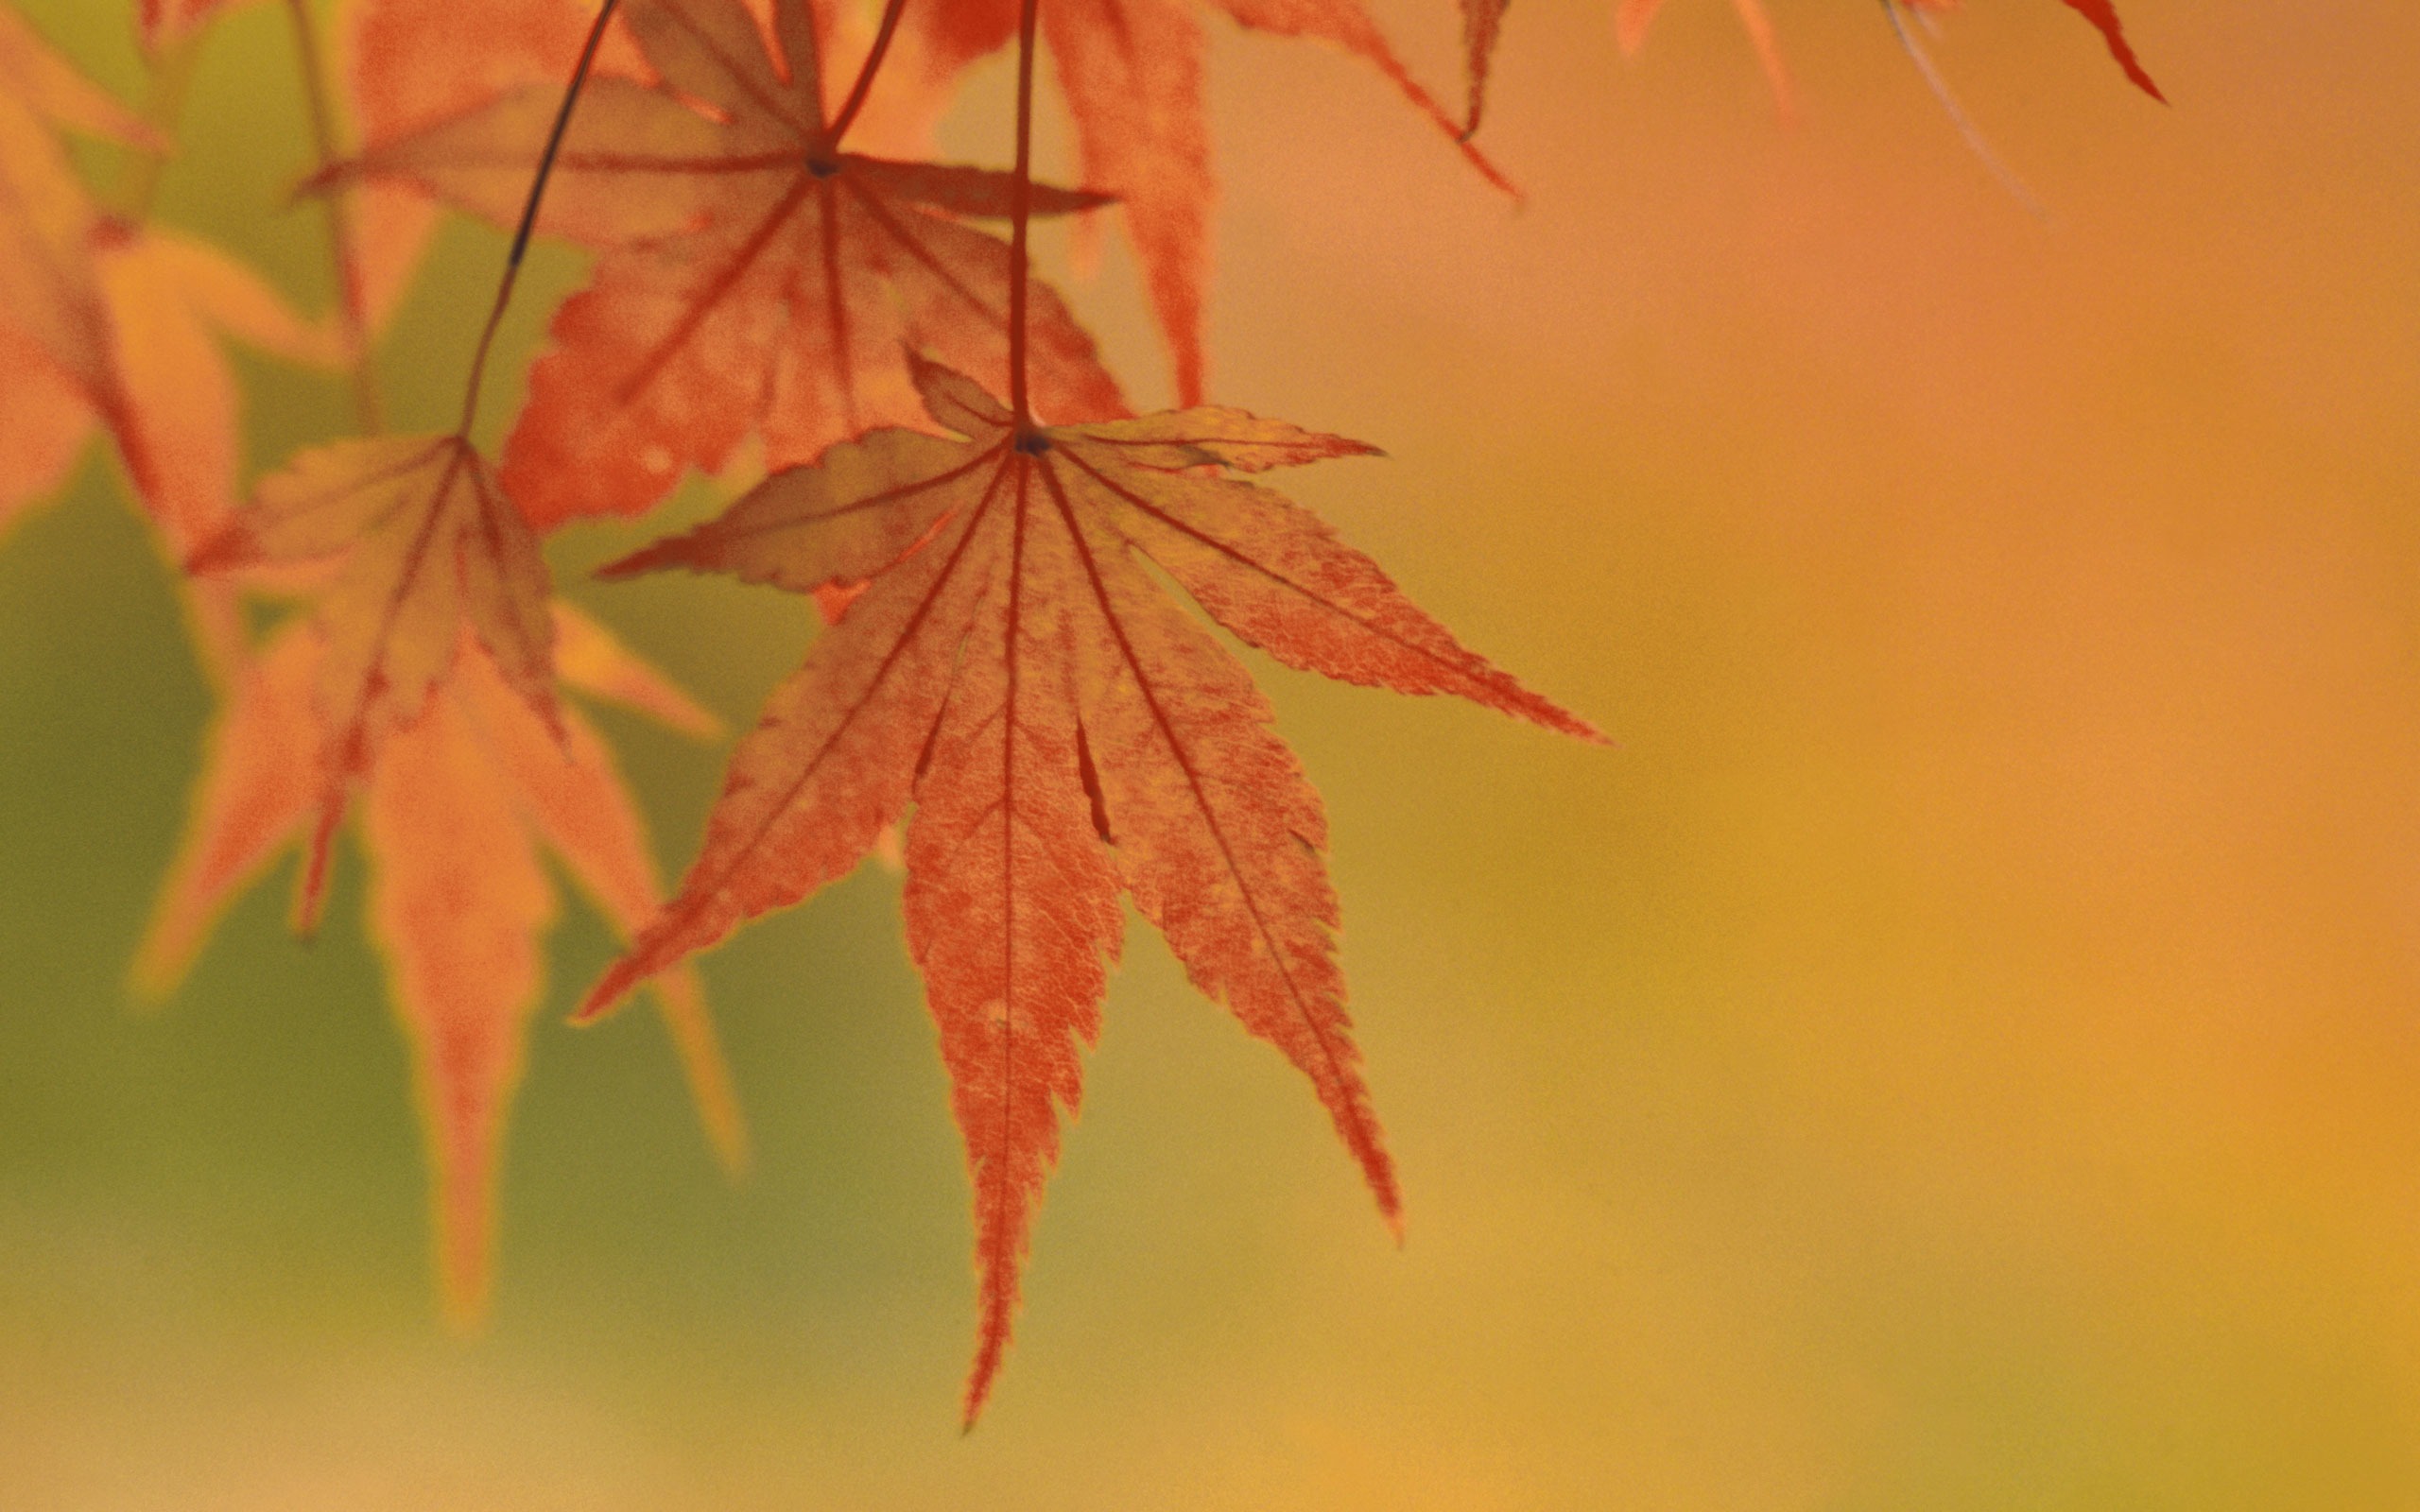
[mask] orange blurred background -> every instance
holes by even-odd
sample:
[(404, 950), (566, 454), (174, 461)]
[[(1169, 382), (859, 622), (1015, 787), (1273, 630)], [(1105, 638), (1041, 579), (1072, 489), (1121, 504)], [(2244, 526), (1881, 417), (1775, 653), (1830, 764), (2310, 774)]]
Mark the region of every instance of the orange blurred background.
[[(1368, 71), (1316, 48), (1210, 28), (1222, 176), (1213, 396), (1387, 448), (1288, 481), (1474, 644), (1616, 735), (1608, 753), (1467, 710), (1329, 686), (1256, 662), (1330, 809), (1358, 1024), (1409, 1194), (1409, 1241), (1393, 1248), (1305, 1087), (1198, 998), (1139, 926), (1038, 1239), (1017, 1345), (981, 1428), (954, 1434), (973, 1308), (963, 1177), (931, 1034), (897, 936), (896, 879), (873, 868), (708, 962), (760, 1153), (744, 1188), (716, 1177), (652, 1022), (560, 1023), (608, 947), (594, 920), (567, 923), (511, 1141), (494, 1327), (460, 1345), (435, 1325), (405, 1064), (355, 929), (293, 945), (275, 883), (241, 905), (177, 1005), (137, 1018), (119, 988), (208, 710), (155, 564), (99, 459), (0, 558), (0, 1506), (34, 1508), (914, 1508), (2401, 1509), (2420, 1507), (2420, 13), (2406, 5), (2126, 0), (2128, 30), (2173, 109), (2131, 91), (2088, 26), (2054, 0), (1976, 0), (1929, 43), (1970, 114), (2046, 211), (2035, 216), (1965, 148), (1869, 4), (1774, 5), (1800, 106), (1783, 127), (1727, 5), (1672, 3), (1633, 63), (1599, 1), (1512, 8), (1483, 143), (1527, 191), (1517, 209), (1488, 190)], [(252, 254), (304, 301), (325, 299), (317, 221), (268, 210), (306, 156), (277, 10), (233, 19), (206, 56), (165, 213)], [(741, 719), (810, 633), (797, 605), (702, 579), (604, 587), (572, 576), (644, 538), (615, 526), (555, 542), (571, 592)], [(452, 232), (388, 360), (406, 422), (446, 415), (499, 239)], [(686, 859), (719, 761), (616, 722), (670, 860)], [(1159, 353), (1115, 248), (1076, 296), (1143, 397), (1165, 397)], [(255, 365), (254, 465), (342, 426), (336, 388)], [(128, 94), (140, 80), (116, 6), (33, 0), (27, 13)], [(1382, 8), (1424, 77), (1451, 83), (1457, 21), (1432, 0)], [(997, 160), (998, 69), (948, 130), (958, 153)], [(550, 254), (514, 324), (525, 354), (577, 261)], [(350, 862), (330, 919), (359, 913)]]

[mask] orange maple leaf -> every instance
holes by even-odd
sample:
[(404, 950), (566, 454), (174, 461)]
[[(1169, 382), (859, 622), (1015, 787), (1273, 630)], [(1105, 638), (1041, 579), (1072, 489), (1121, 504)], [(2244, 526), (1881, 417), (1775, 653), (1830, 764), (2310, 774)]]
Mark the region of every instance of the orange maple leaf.
[(10, 421), (0, 443), (0, 527), (56, 487), (96, 422), (109, 428), (137, 495), (173, 550), (182, 553), (223, 520), (233, 503), (238, 456), (238, 388), (216, 338), (221, 333), (298, 363), (325, 368), (341, 362), (341, 345), (331, 324), (304, 321), (259, 278), (207, 245), (160, 227), (132, 225), (98, 207), (49, 128), (54, 124), (155, 150), (164, 146), (156, 130), (77, 73), (11, 11), (0, 8), (0, 349), (5, 349)]
[(338, 575), (320, 595), (315, 618), (325, 650), (317, 660), (315, 698), (328, 745), (321, 765), (320, 816), (309, 849), (298, 912), (305, 928), (314, 921), (323, 893), (331, 840), (355, 783), (371, 775), (386, 742), (420, 721), (432, 695), (458, 664), (458, 639), (466, 630), (483, 645), (496, 672), (544, 727), (558, 728), (548, 575), (536, 540), (478, 452), (458, 435), (357, 438), (302, 453), (259, 486), (255, 501), (191, 557), (188, 570), (201, 576), (266, 567), (333, 562)]
[[(572, 709), (549, 729), (480, 645), (463, 635), (442, 683), (419, 718), (389, 738), (366, 776), (364, 840), (372, 863), (369, 927), (388, 963), (393, 1002), (413, 1048), (423, 1122), (428, 1135), (439, 1272), (449, 1315), (461, 1324), (477, 1316), (488, 1288), (495, 1172), (506, 1112), (521, 1070), (527, 1019), (540, 996), (539, 939), (557, 911), (538, 846), (553, 850), (601, 914), (627, 939), (654, 919), (661, 894), (644, 831), (601, 737)], [(330, 649), (312, 625), (298, 621), (280, 631), (244, 669), (215, 727), (185, 833), (133, 969), (139, 991), (162, 998), (183, 977), (222, 910), (281, 852), (303, 838), (327, 785), (330, 739), (317, 696)], [(716, 731), (713, 719), (586, 616), (559, 602), (552, 609), (564, 681), (702, 737)], [(745, 1132), (701, 993), (693, 973), (680, 969), (654, 983), (707, 1132), (726, 1167), (745, 1163)]]
[(1307, 1074), (1391, 1224), (1400, 1213), (1395, 1177), (1358, 1069), (1333, 946), (1338, 906), (1324, 869), (1324, 814), (1249, 677), (1145, 570), (1145, 557), (1181, 584), (1216, 621), (1290, 665), (1412, 693), (1451, 693), (1584, 738), (1597, 732), (1463, 648), (1317, 519), (1274, 492), (1209, 471), (1254, 472), (1371, 450), (1231, 409), (1201, 408), (1110, 422), (1025, 430), (973, 380), (919, 359), (912, 369), (932, 419), (965, 440), (888, 429), (833, 448), (817, 466), (775, 474), (715, 521), (606, 569), (612, 575), (669, 566), (724, 572), (802, 592), (871, 580), (737, 747), (702, 850), (672, 903), (587, 999), (586, 1015), (766, 910), (796, 902), (851, 868), (914, 801), (907, 852), (907, 930), (940, 1031), (975, 1183), (983, 1321), (964, 1408), (970, 1422), (984, 1401), (1011, 1326), (1019, 1266), (1058, 1137), (1056, 1105), (1074, 1110), (1080, 1090), (1077, 1043), (1095, 1040), (1105, 965), (1119, 950), (1121, 888), (1163, 933), (1195, 984)]
[[(769, 35), (738, 0), (630, 0), (621, 13), (660, 83), (594, 77), (573, 115), (540, 224), (605, 250), (589, 286), (562, 306), (551, 326), (556, 344), (530, 373), (530, 399), (503, 451), (502, 478), (540, 528), (583, 515), (641, 512), (664, 496), (687, 466), (717, 470), (747, 434), (762, 434), (769, 466), (797, 464), (873, 424), (909, 421), (921, 414), (900, 353), (908, 340), (990, 376), (1006, 372), (1007, 247), (958, 218), (1007, 215), (1011, 176), (983, 169), (894, 163), (841, 150), (847, 118), (826, 115), (812, 18), (804, 0), (778, 0)], [(352, 171), (370, 180), (406, 180), (503, 224), (514, 220), (562, 94), (560, 84), (526, 88), (370, 150)], [(1087, 336), (1053, 293), (1035, 287), (1029, 331), (1040, 404), (1057, 418), (1090, 418), (1125, 411)], [(1100, 196), (1046, 188), (1033, 196), (1038, 212), (1061, 213), (1102, 203)]]
[[(1211, 215), (1216, 194), (1205, 105), (1204, 39), (1194, 0), (1053, 0), (1040, 19), (1073, 122), (1084, 182), (1115, 197), (1172, 363), (1178, 404), (1196, 404), (1204, 393), (1206, 367), (1202, 331)], [(1252, 31), (1328, 42), (1372, 64), (1444, 133), (1460, 142), (1467, 134), (1404, 64), (1359, 0), (1208, 0), (1214, 8)], [(1018, 0), (960, 0), (952, 4), (908, 5), (904, 25), (926, 79), (950, 84), (967, 64), (1004, 46), (1017, 32)], [(1460, 149), (1488, 181), (1510, 193), (1512, 186), (1484, 156), (1462, 140)]]

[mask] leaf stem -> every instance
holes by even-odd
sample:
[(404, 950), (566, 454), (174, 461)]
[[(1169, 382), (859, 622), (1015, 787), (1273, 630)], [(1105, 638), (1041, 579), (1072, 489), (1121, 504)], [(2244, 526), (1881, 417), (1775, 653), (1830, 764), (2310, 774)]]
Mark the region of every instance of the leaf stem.
[[(141, 115), (165, 136), (172, 136), (182, 115), (199, 51), (199, 32), (173, 34), (162, 46), (144, 55), (149, 76)], [(122, 214), (128, 221), (138, 226), (148, 220), (169, 154), (166, 150), (136, 147), (128, 163), (118, 195)]]
[(905, 8), (906, 0), (888, 0), (875, 37), (844, 101), (828, 129), (828, 142), (837, 145), (859, 113), (887, 55)]
[[(365, 434), (375, 434), (383, 429), (382, 406), (359, 272), (358, 249), (351, 190), (340, 187), (326, 198), (338, 318), (351, 365), (350, 375), (358, 426)], [(336, 128), (327, 84), (326, 60), (309, 0), (287, 0), (319, 171), (324, 173), (340, 160)]]
[(2038, 219), (2048, 220), (2048, 213), (2014, 171), (2000, 159), (1963, 109), (1929, 56), (1908, 26), (1899, 9), (1901, 0), (1882, 0), (1882, 7), (1896, 40), (1971, 152), (2011, 196)]
[(1020, 435), (1032, 429), (1028, 383), (1028, 313), (1029, 270), (1028, 232), (1031, 205), (1031, 146), (1034, 71), (1039, 0), (1020, 0), (1015, 150), (1011, 197), (1011, 235), (1009, 325), (1011, 404)]
[(475, 421), (488, 363), (502, 320), (517, 281), (543, 198), (576, 105), (620, 0), (604, 0), (581, 51), (535, 172), (530, 190), (510, 249), (504, 273), (472, 360), (458, 435), (467, 438)]

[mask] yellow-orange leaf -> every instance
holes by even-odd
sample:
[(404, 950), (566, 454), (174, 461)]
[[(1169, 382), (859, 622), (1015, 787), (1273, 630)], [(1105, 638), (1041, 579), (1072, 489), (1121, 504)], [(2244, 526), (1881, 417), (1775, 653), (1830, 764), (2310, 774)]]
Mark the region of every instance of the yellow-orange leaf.
[[(493, 1178), (505, 1122), (542, 976), (539, 938), (557, 911), (540, 848), (553, 851), (606, 920), (627, 939), (654, 919), (661, 891), (643, 827), (607, 747), (577, 711), (562, 710), (560, 730), (547, 728), (472, 637), (459, 637), (454, 662), (422, 716), (387, 740), (363, 782), (372, 934), (388, 964), (395, 1010), (412, 1046), (430, 1160), (439, 1272), (449, 1315), (465, 1322), (476, 1315), (489, 1284)], [(306, 622), (284, 628), (244, 669), (214, 729), (184, 838), (133, 967), (137, 990), (155, 998), (174, 990), (224, 907), (280, 854), (304, 838), (325, 791), (328, 735), (315, 697), (325, 644)], [(727, 1169), (745, 1164), (747, 1135), (696, 976), (683, 968), (653, 983), (708, 1137)], [(565, 683), (607, 697), (649, 689), (646, 700), (700, 710), (593, 622), (565, 608), (559, 611), (582, 653), (565, 667)]]
[(497, 1131), (521, 1071), (526, 1016), (536, 1002), (541, 973), (537, 937), (553, 920), (554, 896), (504, 782), (457, 700), (438, 699), (383, 747), (364, 801), (364, 844), (371, 860), (369, 904), (372, 934), (387, 958), (392, 999), (412, 1047), (434, 1180), (440, 1274), (449, 1320), (466, 1327), (483, 1312), (488, 1286)]
[(59, 126), (89, 135), (156, 149), (165, 146), (156, 128), (81, 75), (10, 8), (0, 6), (0, 104), (26, 112)]
[(93, 413), (82, 393), (34, 342), (19, 334), (0, 326), (0, 414), (8, 418), (0, 427), (0, 535), (29, 506), (53, 494), (61, 484), (92, 434)]
[(15, 461), (0, 484), (0, 522), (55, 479), (95, 420), (109, 426), (142, 504), (180, 555), (222, 523), (233, 501), (238, 454), (238, 387), (216, 339), (221, 333), (296, 362), (329, 368), (342, 358), (333, 325), (304, 321), (254, 275), (214, 249), (161, 227), (130, 225), (98, 208), (49, 128), (54, 124), (157, 148), (158, 133), (71, 70), (7, 9), (0, 9), (0, 327), (42, 354), (11, 377), (39, 407), (8, 446), (42, 463)]

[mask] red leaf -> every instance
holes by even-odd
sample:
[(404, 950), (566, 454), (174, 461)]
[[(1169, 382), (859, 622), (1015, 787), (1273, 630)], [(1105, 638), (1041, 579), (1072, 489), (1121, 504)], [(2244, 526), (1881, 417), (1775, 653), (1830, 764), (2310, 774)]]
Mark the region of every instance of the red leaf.
[[(530, 374), (530, 401), (504, 451), (503, 481), (541, 529), (580, 515), (643, 512), (690, 467), (718, 469), (744, 436), (762, 433), (771, 467), (802, 463), (870, 425), (922, 418), (901, 352), (909, 342), (994, 377), (1006, 373), (1007, 248), (953, 216), (1006, 212), (1006, 174), (896, 163), (842, 150), (826, 121), (804, 0), (781, 0), (769, 36), (736, 0), (631, 0), (622, 12), (661, 83), (596, 78), (582, 96), (549, 191), (544, 225), (605, 249), (589, 286), (557, 313), (554, 347)], [(515, 217), (562, 93), (558, 84), (523, 90), (377, 147), (358, 166), (373, 180), (406, 180), (503, 223)], [(1030, 315), (1037, 401), (1054, 416), (1079, 420), (1124, 412), (1090, 341), (1055, 296), (1037, 288)], [(1099, 203), (1098, 196), (1046, 190), (1035, 208), (1057, 214)]]
[(2102, 33), (2112, 56), (2132, 82), (2153, 98), (2166, 103), (2164, 95), (2143, 67), (2125, 36), (2112, 0), (2064, 0), (2065, 4), (2082, 15)]
[(966, 440), (887, 429), (833, 450), (821, 466), (775, 474), (717, 520), (608, 569), (612, 574), (680, 564), (802, 591), (872, 579), (738, 747), (701, 853), (667, 911), (589, 996), (587, 1013), (769, 909), (796, 902), (853, 867), (913, 802), (907, 845), (908, 936), (940, 1031), (975, 1186), (983, 1315), (965, 1411), (979, 1412), (1009, 1334), (1033, 1212), (1057, 1147), (1057, 1108), (1075, 1108), (1108, 960), (1119, 948), (1118, 890), (1130, 891), (1201, 988), (1307, 1074), (1391, 1224), (1400, 1197), (1349, 1036), (1321, 806), (1247, 675), (1153, 580), (1144, 558), (1179, 580), (1216, 621), (1291, 664), (1410, 693), (1452, 693), (1587, 739), (1597, 732), (1465, 649), (1321, 523), (1276, 494), (1209, 471), (1252, 472), (1370, 449), (1230, 409), (1206, 409), (1020, 433), (992, 396), (955, 371), (920, 363), (916, 375), (933, 418)]

